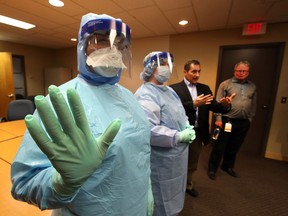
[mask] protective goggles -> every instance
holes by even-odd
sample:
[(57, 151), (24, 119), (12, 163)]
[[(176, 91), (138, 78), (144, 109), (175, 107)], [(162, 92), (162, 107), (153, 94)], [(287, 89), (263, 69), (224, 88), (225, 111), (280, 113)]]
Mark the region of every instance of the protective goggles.
[(129, 46), (125, 46), (124, 40), (126, 39), (122, 36), (123, 35), (115, 37), (113, 44), (111, 44), (111, 41), (108, 33), (101, 34), (97, 33), (94, 33), (87, 38), (86, 43), (86, 47), (90, 45), (95, 45), (91, 47), (93, 47), (96, 49), (107, 48), (105, 47), (110, 47), (113, 45), (115, 45), (116, 46), (118, 50), (122, 51), (125, 49), (129, 49)]

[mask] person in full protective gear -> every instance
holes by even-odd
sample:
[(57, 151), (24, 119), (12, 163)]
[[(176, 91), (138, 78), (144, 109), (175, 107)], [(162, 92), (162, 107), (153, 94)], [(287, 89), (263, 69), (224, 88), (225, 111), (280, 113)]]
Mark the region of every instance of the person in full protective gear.
[(121, 59), (129, 59), (130, 54), (130, 28), (120, 20), (106, 15), (89, 14), (83, 15), (80, 27), (77, 51), (79, 76), (59, 87), (49, 86), (49, 96), (37, 96), (35, 100), (37, 109), (33, 115), (26, 116), (25, 120), (28, 131), (26, 131), (22, 142), (11, 166), (12, 194), (14, 198), (37, 206), (42, 210), (53, 209), (52, 215), (60, 215), (111, 216), (116, 215), (141, 216), (152, 215), (153, 207), (153, 197), (150, 182), (150, 126), (145, 113), (131, 92), (117, 83), (119, 79), (123, 68), (127, 67)]
[(152, 188), (154, 199), (154, 216), (170, 216), (177, 215), (182, 209), (184, 205), (185, 194), (187, 173), (188, 153), (188, 146), (195, 138), (195, 132), (189, 124), (185, 111), (179, 98), (172, 88), (163, 84), (170, 78), (173, 68), (173, 57), (171, 53), (167, 52), (150, 52), (144, 59), (144, 71), (140, 73), (140, 78), (145, 81), (138, 89), (135, 94), (138, 101), (143, 108), (151, 125), (151, 136), (150, 140), (151, 148), (151, 174)]

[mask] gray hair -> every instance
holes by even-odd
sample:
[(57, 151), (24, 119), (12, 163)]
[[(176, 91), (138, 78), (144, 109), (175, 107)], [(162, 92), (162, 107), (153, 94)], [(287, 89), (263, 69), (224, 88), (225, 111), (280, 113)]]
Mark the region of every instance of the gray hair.
[(250, 71), (250, 62), (246, 60), (241, 60), (243, 61), (239, 61), (239, 62), (235, 64), (234, 69), (235, 70), (238, 65), (243, 64), (248, 66)]

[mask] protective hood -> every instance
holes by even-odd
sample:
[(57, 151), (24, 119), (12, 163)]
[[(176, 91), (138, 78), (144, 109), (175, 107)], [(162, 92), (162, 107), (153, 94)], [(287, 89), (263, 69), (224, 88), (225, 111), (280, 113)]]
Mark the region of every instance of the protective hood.
[(86, 61), (87, 57), (86, 52), (87, 39), (90, 35), (95, 34), (109, 34), (110, 42), (111, 46), (112, 46), (116, 38), (121, 35), (123, 38), (123, 47), (128, 47), (130, 44), (130, 28), (124, 23), (120, 19), (116, 19), (110, 16), (103, 14), (104, 15), (99, 15), (92, 13), (83, 16), (81, 21), (79, 33), (78, 38), (77, 52), (78, 70), (81, 74), (79, 76), (83, 78), (88, 82), (93, 85), (114, 84), (119, 82), (122, 70), (122, 69), (119, 70), (116, 76), (110, 77), (105, 77), (91, 70), (91, 68), (87, 65)]

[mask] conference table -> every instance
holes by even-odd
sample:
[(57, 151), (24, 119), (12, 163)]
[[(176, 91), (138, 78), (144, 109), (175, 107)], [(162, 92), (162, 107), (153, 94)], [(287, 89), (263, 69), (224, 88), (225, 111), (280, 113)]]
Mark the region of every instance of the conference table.
[(51, 216), (51, 210), (42, 211), (37, 207), (24, 202), (18, 201), (13, 198), (11, 194), (11, 189), (12, 185), (10, 177), (11, 164), (20, 145), (24, 134), (26, 130), (26, 126), (24, 120), (19, 120), (15, 121), (11, 121), (0, 123), (0, 174), (1, 178), (0, 183), (0, 216)]
[(2, 123), (0, 123), (0, 158), (11, 164), (14, 157), (18, 149), (24, 134), (26, 130), (26, 128), (24, 120), (19, 120), (15, 121), (10, 121)]
[(0, 142), (7, 141), (7, 140), (12, 139), (18, 137), (23, 137), (24, 131), (25, 133), (26, 128), (24, 120), (18, 120), (16, 121), (12, 121), (0, 123)]

